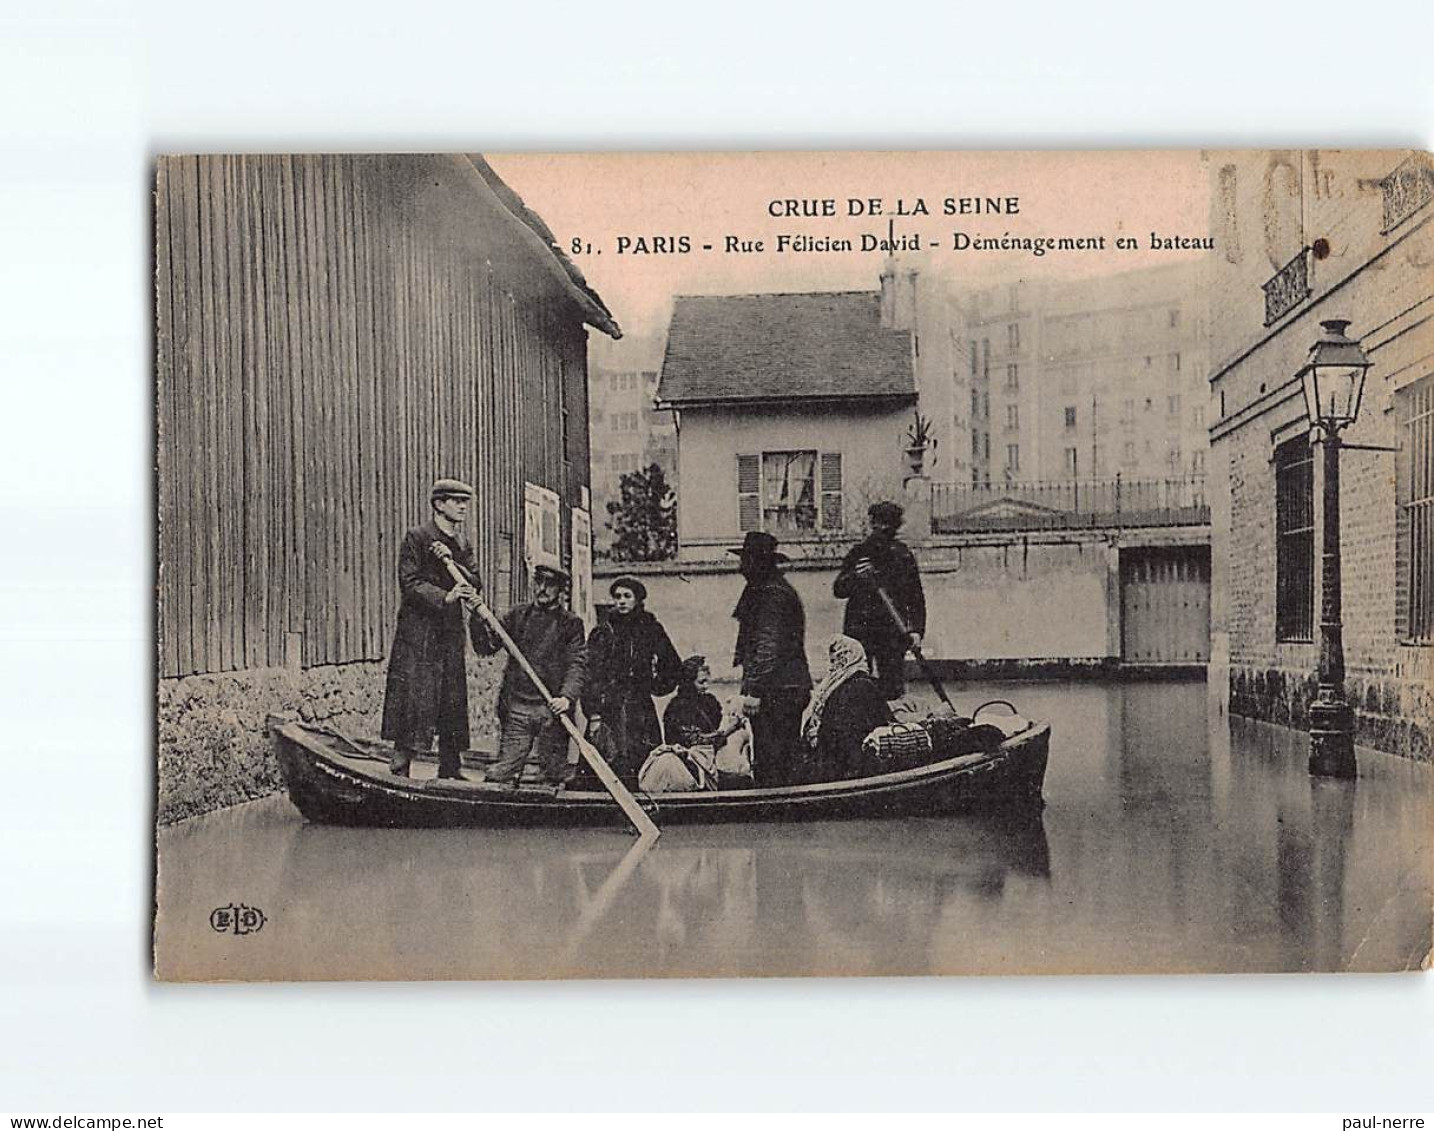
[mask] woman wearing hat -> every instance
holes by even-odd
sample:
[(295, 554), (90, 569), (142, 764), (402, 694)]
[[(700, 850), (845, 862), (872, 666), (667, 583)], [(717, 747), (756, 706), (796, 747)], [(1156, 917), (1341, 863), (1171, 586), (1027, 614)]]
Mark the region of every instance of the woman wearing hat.
[(583, 696), (584, 709), (595, 739), (607, 732), (605, 744), (612, 756), (614, 769), (629, 788), (636, 788), (638, 772), (651, 750), (662, 744), (662, 733), (652, 697), (672, 693), (681, 674), (681, 662), (664, 627), (644, 606), (648, 591), (636, 577), (624, 576), (615, 579), (608, 588), (614, 604), (606, 619), (594, 629), (588, 640), (588, 679)]

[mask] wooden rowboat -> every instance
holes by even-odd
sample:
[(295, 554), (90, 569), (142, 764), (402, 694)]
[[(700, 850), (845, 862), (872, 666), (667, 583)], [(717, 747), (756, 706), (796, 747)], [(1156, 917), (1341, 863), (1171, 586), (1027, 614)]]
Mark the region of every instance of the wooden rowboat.
[[(388, 772), (387, 749), (377, 743), (352, 739), (327, 729), (272, 717), (268, 727), (291, 801), (308, 820), (327, 824), (399, 827), (622, 825), (627, 820), (606, 791), (562, 790), (525, 783), (515, 790), (479, 782), (397, 777)], [(897, 817), (941, 814), (1002, 806), (1041, 807), (1050, 725), (1019, 720), (1002, 727), (1008, 737), (994, 750), (945, 758), (923, 766), (858, 779), (784, 787), (685, 793), (639, 794), (639, 800), (660, 826), (683, 823)], [(492, 756), (468, 753), (464, 764), (480, 766)]]

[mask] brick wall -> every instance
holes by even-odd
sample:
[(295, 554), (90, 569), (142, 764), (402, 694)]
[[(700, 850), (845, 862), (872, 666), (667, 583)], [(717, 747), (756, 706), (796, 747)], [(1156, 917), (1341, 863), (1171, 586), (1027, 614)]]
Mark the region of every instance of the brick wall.
[[(1301, 231), (1286, 232), (1282, 217), (1300, 212), (1268, 165), (1280, 155), (1246, 154), (1211, 158), (1213, 225), (1227, 240), (1215, 250), (1211, 300), (1216, 370), (1212, 378), (1215, 406), (1224, 406), (1212, 429), (1212, 491), (1222, 478), (1228, 482), (1228, 496), (1212, 507), (1213, 582), (1212, 632), (1218, 642), (1228, 641), (1230, 709), (1236, 713), (1296, 726), (1306, 725), (1318, 656), (1319, 534), (1322, 522), (1320, 462), (1315, 456), (1315, 643), (1278, 643), (1275, 639), (1275, 445), (1306, 433), (1303, 401), (1295, 377), (1325, 318), (1349, 318), (1373, 360), (1359, 421), (1342, 436), (1347, 443), (1394, 446), (1400, 442), (1394, 393), (1431, 372), (1434, 289), (1434, 217), (1422, 213), (1386, 236), (1378, 232), (1379, 178), (1397, 165), (1402, 154), (1308, 153), (1303, 159), (1308, 197)], [(1422, 760), (1430, 759), (1430, 684), (1434, 677), (1433, 649), (1402, 644), (1397, 634), (1396, 455), (1358, 450), (1341, 453), (1342, 610), (1347, 694), (1356, 712), (1356, 742)], [(1329, 260), (1312, 268), (1311, 297), (1265, 328), (1262, 284), (1273, 273), (1275, 261), (1323, 238), (1333, 244)], [(1237, 210), (1233, 221), (1220, 215), (1228, 206)], [(1298, 154), (1284, 164), (1299, 170)]]

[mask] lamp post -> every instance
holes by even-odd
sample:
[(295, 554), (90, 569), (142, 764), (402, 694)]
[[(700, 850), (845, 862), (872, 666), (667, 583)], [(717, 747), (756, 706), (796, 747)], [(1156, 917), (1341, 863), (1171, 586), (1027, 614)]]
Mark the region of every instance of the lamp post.
[(1341, 598), (1339, 461), (1341, 447), (1340, 430), (1353, 423), (1359, 412), (1366, 373), (1372, 364), (1358, 342), (1346, 336), (1349, 320), (1334, 319), (1321, 322), (1322, 332), (1300, 372), (1308, 419), (1323, 449), (1323, 501), (1320, 641), (1317, 696), (1310, 706), (1310, 774), (1348, 778), (1356, 776), (1352, 711), (1345, 698)]

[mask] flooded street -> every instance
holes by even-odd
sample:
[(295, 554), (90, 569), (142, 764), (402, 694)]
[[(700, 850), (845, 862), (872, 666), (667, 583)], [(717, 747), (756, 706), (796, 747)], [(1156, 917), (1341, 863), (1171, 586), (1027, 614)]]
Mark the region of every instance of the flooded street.
[[(614, 830), (365, 830), (306, 825), (284, 797), (270, 798), (161, 830), (159, 910), (168, 921), (157, 970), (172, 980), (221, 969), (231, 979), (310, 978), (636, 977), (641, 976), (1370, 970), (1415, 967), (1430, 948), (1432, 768), (1361, 749), (1358, 782), (1311, 781), (1305, 735), (1271, 726), (1208, 716), (1204, 682), (981, 685), (955, 695), (962, 710), (1001, 695), (1054, 725), (1044, 811), (1021, 821), (989, 816), (670, 829), (648, 852)], [(214, 908), (241, 903), (264, 911), (263, 929), (240, 937), (210, 928)]]

